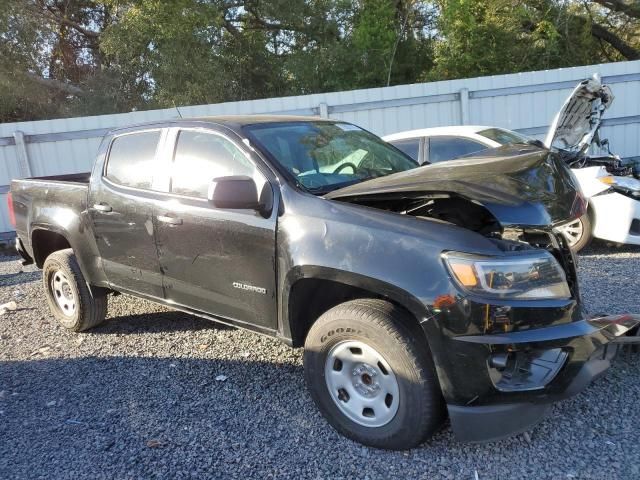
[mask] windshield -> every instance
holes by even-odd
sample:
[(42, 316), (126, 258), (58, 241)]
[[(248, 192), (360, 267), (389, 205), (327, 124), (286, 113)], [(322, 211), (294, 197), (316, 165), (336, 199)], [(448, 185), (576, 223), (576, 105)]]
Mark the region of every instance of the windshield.
[(505, 145), (517, 143), (527, 143), (531, 141), (531, 138), (513, 131), (506, 130), (498, 128), (491, 128), (476, 132), (479, 134), (502, 145)]
[(412, 169), (418, 167), (417, 163), (401, 152), (372, 134), (348, 123), (335, 123), (323, 121), (269, 123), (250, 125), (244, 128), (254, 142), (265, 151), (292, 175), (302, 186), (315, 193), (323, 193), (366, 180)]

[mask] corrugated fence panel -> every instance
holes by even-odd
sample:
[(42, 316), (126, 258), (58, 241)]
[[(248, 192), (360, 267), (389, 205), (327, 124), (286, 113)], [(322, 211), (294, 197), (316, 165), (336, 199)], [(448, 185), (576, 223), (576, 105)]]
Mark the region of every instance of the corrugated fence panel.
[(0, 124), (0, 232), (10, 231), (5, 198), (11, 179), (24, 175), (14, 137), (15, 132), (24, 132), (31, 176), (40, 176), (89, 171), (102, 136), (107, 129), (142, 122), (193, 116), (270, 113), (279, 114), (318, 115), (326, 114), (331, 118), (353, 122), (379, 135), (420, 128), (461, 124), (493, 125), (522, 131), (538, 138), (544, 138), (545, 131), (569, 93), (579, 81), (597, 72), (611, 85), (616, 99), (607, 113), (602, 138), (609, 138), (612, 151), (624, 157), (640, 157), (640, 61), (632, 61), (570, 68), (389, 87), (207, 105), (201, 105), (119, 114), (7, 124)]

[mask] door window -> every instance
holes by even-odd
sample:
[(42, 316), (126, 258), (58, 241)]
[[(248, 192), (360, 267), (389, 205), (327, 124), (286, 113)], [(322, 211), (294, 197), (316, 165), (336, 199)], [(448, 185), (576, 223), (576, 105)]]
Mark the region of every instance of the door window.
[(455, 159), (460, 157), (486, 149), (487, 147), (477, 142), (467, 139), (452, 137), (438, 136), (429, 138), (429, 149), (428, 162), (433, 163)]
[(106, 171), (106, 178), (120, 185), (142, 189), (150, 189), (153, 183), (154, 161), (157, 147), (161, 134), (161, 130), (156, 130), (122, 135), (115, 137), (111, 145)]
[(419, 155), (420, 139), (418, 138), (412, 139), (400, 140), (389, 142), (403, 152), (408, 155), (414, 160), (419, 161)]
[(171, 193), (201, 198), (207, 198), (208, 189), (212, 180), (219, 177), (240, 175), (247, 176), (255, 179), (256, 169), (243, 152), (230, 141), (219, 135), (195, 130), (184, 130), (179, 132), (173, 164), (172, 172)]

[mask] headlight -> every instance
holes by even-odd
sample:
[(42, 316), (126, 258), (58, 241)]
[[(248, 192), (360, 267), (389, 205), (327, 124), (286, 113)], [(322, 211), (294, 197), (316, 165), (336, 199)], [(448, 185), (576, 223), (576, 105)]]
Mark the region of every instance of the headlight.
[(601, 182), (609, 185), (613, 185), (617, 186), (633, 191), (640, 191), (640, 180), (633, 178), (627, 177), (610, 176), (597, 177)]
[(500, 258), (492, 257), (484, 257), (454, 252), (449, 252), (444, 255), (445, 262), (452, 276), (460, 287), (470, 292), (485, 296), (504, 299), (519, 299), (526, 300), (549, 299), (565, 299), (571, 297), (564, 271), (553, 256), (544, 250), (531, 255), (521, 255)]

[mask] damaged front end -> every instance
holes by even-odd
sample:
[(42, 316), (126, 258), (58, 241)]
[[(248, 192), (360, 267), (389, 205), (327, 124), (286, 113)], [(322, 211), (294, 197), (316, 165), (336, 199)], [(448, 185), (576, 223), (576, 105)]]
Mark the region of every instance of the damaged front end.
[(511, 145), (481, 152), (464, 159), (439, 163), (353, 185), (327, 194), (326, 198), (340, 200), (407, 215), (450, 223), (478, 233), (495, 240), (501, 249), (518, 249), (543, 243), (556, 244), (554, 232), (558, 226), (578, 218), (585, 213), (586, 204), (573, 175), (556, 153), (525, 145)]
[[(608, 140), (600, 138), (599, 134), (605, 113), (610, 107), (614, 99), (613, 94), (609, 86), (602, 84), (600, 77), (596, 74), (592, 78), (584, 80), (577, 85), (565, 101), (548, 131), (544, 143), (546, 147), (555, 149), (563, 159), (571, 168), (578, 169), (589, 167), (603, 167), (611, 175), (623, 177), (628, 176), (635, 176), (640, 178), (640, 170), (633, 165), (625, 164), (619, 156), (610, 153)], [(594, 154), (593, 149), (602, 153)]]
[(421, 218), (430, 223), (443, 222), (471, 230), (490, 240), (498, 253), (492, 256), (470, 252), (442, 251), (442, 263), (451, 281), (449, 289), (433, 300), (432, 317), (422, 324), (434, 357), (442, 389), (456, 436), (463, 441), (486, 441), (505, 437), (529, 428), (543, 418), (550, 403), (579, 392), (608, 368), (620, 345), (615, 339), (627, 333), (640, 322), (640, 316), (629, 315), (588, 318), (582, 310), (574, 254), (559, 229), (564, 224), (582, 216), (586, 210), (586, 204), (569, 169), (556, 152), (514, 144), (466, 159), (436, 164), (358, 184), (330, 193), (325, 197)]

